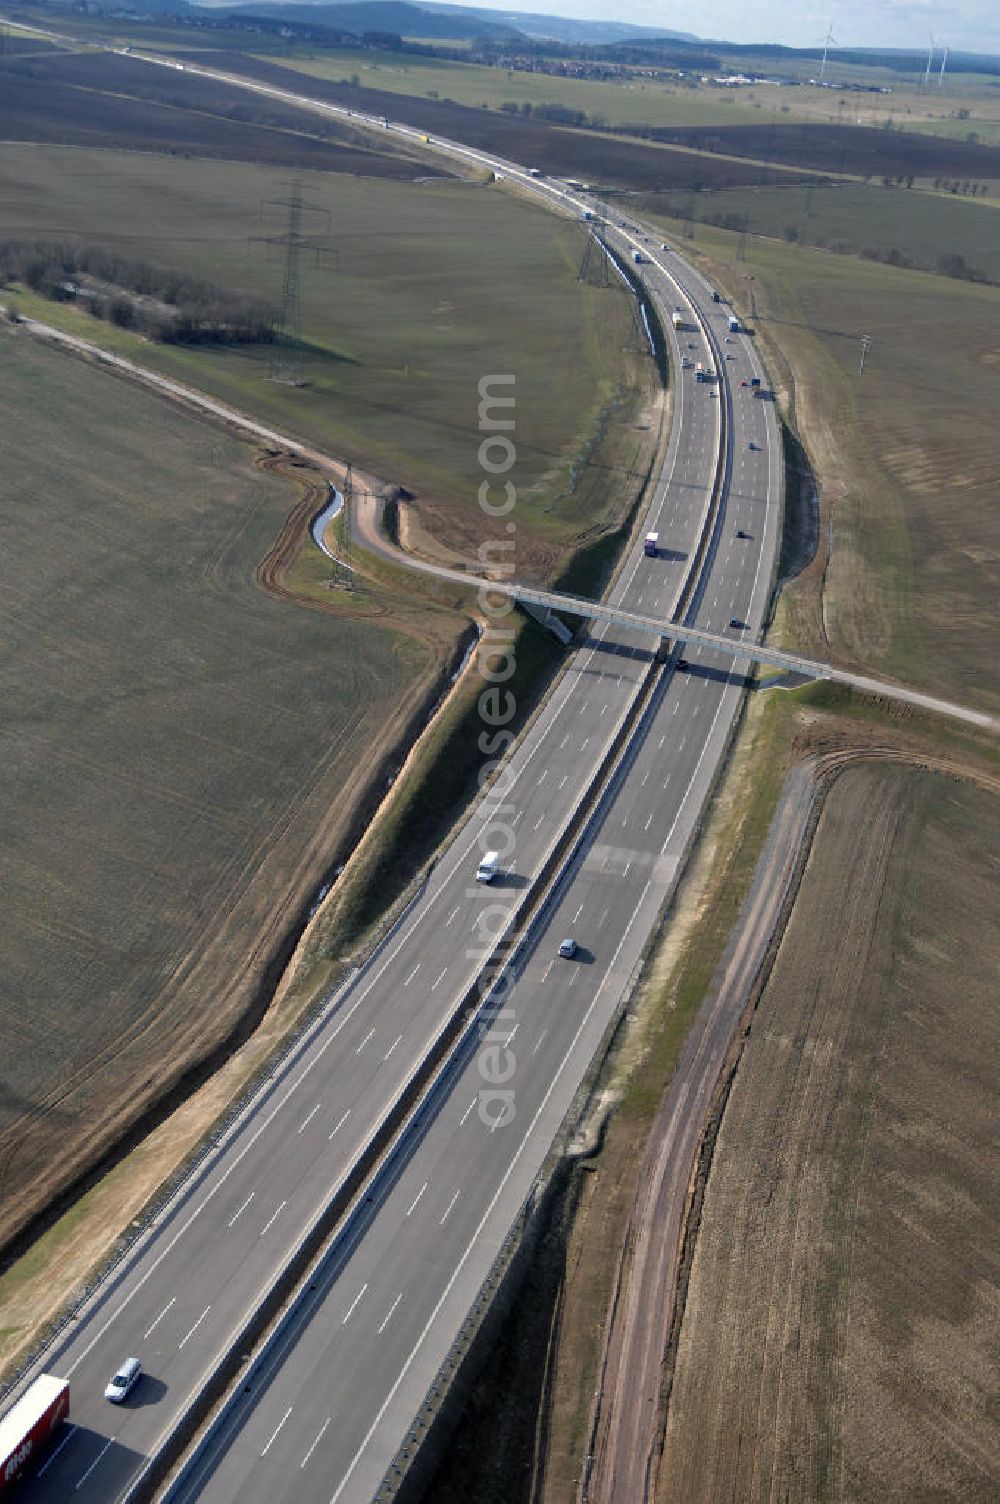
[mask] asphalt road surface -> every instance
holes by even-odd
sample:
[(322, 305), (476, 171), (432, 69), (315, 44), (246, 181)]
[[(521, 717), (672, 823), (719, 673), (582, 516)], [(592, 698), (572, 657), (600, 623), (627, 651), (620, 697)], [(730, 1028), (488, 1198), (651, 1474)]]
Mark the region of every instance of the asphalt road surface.
[[(388, 1466), (530, 1187), (637, 962), (698, 821), (742, 694), (742, 678), (691, 651), (688, 671), (663, 675), (649, 729), (508, 1000), (503, 1039), (516, 1060), (514, 1121), (493, 1127), (483, 1108), (482, 1050), (460, 1060), (418, 1125), (387, 1164), (360, 1219), (349, 1223), (330, 1261), (331, 1277), (316, 1290), (317, 1310), (258, 1383), (186, 1497), (368, 1500)], [(505, 794), (517, 847), (497, 886), (472, 882), (489, 805), (475, 808), (402, 925), (286, 1063), (264, 1093), (48, 1354), (44, 1367), (72, 1380), (72, 1423), (38, 1477), (21, 1490), (24, 1499), (108, 1501), (122, 1497), (201, 1386), (355, 1161), (480, 969), (484, 938), (513, 927), (530, 882), (580, 801), (648, 666), (649, 642), (604, 626), (575, 654), (513, 760)], [(734, 616), (757, 632), (765, 609), (777, 539), (780, 463), (774, 412), (741, 388), (731, 404), (731, 474), (697, 609), (697, 622), (722, 630)], [(624, 606), (669, 617), (704, 522), (726, 384), (698, 386), (688, 371), (677, 375), (674, 432), (647, 525), (658, 530), (669, 557), (629, 559), (614, 594)], [(139, 1356), (148, 1372), (126, 1404), (113, 1408), (101, 1396), (111, 1370), (127, 1354)], [(733, 337), (734, 370), (759, 372), (749, 340)], [(676, 291), (663, 272), (650, 267), (668, 322)], [(582, 950), (573, 961), (555, 961), (553, 951), (564, 934), (576, 934)], [(707, 304), (722, 341), (724, 311)]]
[[(302, 1317), (280, 1341), (176, 1496), (182, 1499), (370, 1500), (380, 1485), (531, 1187), (674, 881), (726, 742), (741, 691), (741, 679), (700, 666), (695, 652), (689, 671), (665, 679), (654, 718), (603, 822), (566, 885), (536, 949), (483, 1042), (459, 1061), (430, 1113), (386, 1168), (362, 1220), (339, 1241)], [(776, 542), (777, 477), (769, 473), (766, 450), (748, 451), (760, 465), (756, 477), (738, 463), (698, 620), (719, 628), (735, 616), (759, 627), (770, 584), (765, 560)], [(516, 1109), (512, 1122), (495, 1123), (484, 1095), (483, 1052), (493, 1044), (509, 1054)], [(766, 408), (749, 402), (733, 416), (735, 451), (751, 423), (767, 424)], [(636, 569), (633, 598), (657, 586), (657, 560)], [(738, 548), (734, 528), (753, 521), (756, 547)], [(562, 937), (575, 936), (581, 949), (572, 961), (555, 956)]]

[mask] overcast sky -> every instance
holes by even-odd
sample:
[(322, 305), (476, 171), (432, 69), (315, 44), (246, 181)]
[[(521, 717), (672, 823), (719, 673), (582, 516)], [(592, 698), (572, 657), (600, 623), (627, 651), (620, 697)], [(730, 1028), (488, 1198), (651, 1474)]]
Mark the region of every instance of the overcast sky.
[[(1000, 53), (1000, 0), (834, 0), (781, 0), (766, 7), (746, 0), (612, 0), (524, 0), (512, 9), (592, 19), (612, 19), (740, 42), (769, 41), (805, 47), (822, 41), (829, 25), (841, 46), (876, 46), (926, 49), (930, 33), (952, 49)], [(466, 5), (503, 9), (495, 0), (460, 0)]]

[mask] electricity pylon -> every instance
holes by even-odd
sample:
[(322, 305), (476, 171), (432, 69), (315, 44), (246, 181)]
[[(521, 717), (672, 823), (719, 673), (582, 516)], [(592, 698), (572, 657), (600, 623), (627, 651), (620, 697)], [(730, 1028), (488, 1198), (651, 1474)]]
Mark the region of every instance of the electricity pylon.
[(345, 588), (350, 592), (353, 588), (354, 579), (353, 570), (352, 529), (354, 512), (353, 499), (353, 468), (350, 462), (347, 468), (343, 490), (343, 510), (341, 532), (341, 559), (346, 572)]
[(284, 248), (284, 262), (281, 313), (275, 329), (269, 380), (293, 386), (303, 385), (302, 368), (300, 273), (302, 251), (310, 252), (317, 264), (322, 256), (332, 256), (336, 263), (337, 251), (317, 241), (315, 237), (304, 235), (302, 229), (303, 213), (324, 215), (329, 226), (331, 214), (324, 206), (304, 201), (300, 183), (296, 180), (290, 184), (288, 198), (261, 201), (260, 213), (262, 219), (267, 207), (278, 207), (287, 211), (286, 228), (283, 235), (252, 237), (257, 243)]
[(602, 287), (609, 286), (609, 262), (605, 239), (607, 226), (603, 218), (596, 217), (593, 221), (588, 223), (588, 230), (577, 278), (578, 282), (588, 282), (592, 259), (596, 256), (596, 285)]

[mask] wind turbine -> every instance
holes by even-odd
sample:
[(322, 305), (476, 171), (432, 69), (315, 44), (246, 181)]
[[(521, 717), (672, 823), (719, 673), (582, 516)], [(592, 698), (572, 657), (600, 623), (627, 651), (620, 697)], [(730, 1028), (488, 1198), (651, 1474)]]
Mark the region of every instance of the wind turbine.
[(832, 30), (832, 23), (830, 23), (824, 42), (824, 47), (819, 82), (821, 86), (824, 82), (828, 50), (831, 43), (836, 46), (839, 45), (834, 36)]
[(949, 51), (949, 47), (945, 46), (943, 52), (940, 69), (938, 82), (940, 87), (943, 83)]
[(930, 71), (932, 64), (935, 45), (935, 40), (932, 33), (930, 36), (930, 44), (925, 72), (924, 79), (924, 88), (928, 87)]

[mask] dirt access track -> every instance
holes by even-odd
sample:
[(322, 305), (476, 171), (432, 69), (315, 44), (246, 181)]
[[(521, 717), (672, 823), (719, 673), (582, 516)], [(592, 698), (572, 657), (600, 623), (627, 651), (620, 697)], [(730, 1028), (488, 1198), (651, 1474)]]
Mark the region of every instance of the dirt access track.
[(754, 881), (727, 950), (689, 1034), (679, 1066), (661, 1104), (640, 1169), (610, 1307), (582, 1491), (589, 1504), (638, 1504), (655, 1500), (675, 1358), (705, 1187), (715, 1143), (752, 1015), (766, 983), (792, 909), (826, 797), (844, 770), (865, 763), (904, 764), (973, 781), (999, 795), (1000, 781), (943, 758), (926, 757), (891, 745), (845, 746), (798, 764), (789, 774)]

